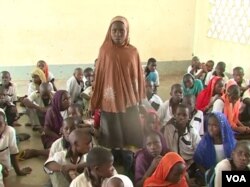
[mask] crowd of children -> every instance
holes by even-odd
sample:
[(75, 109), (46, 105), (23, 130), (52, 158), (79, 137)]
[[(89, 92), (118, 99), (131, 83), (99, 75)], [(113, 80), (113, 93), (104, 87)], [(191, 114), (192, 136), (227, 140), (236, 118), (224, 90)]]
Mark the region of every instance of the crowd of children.
[[(201, 186), (207, 184), (214, 186), (221, 186), (221, 170), (249, 170), (250, 158), (250, 97), (250, 87), (244, 77), (244, 71), (242, 67), (234, 67), (231, 80), (225, 73), (226, 63), (219, 61), (214, 69), (214, 61), (210, 60), (205, 63), (200, 63), (199, 57), (193, 57), (192, 62), (188, 69), (179, 82), (171, 85), (170, 99), (164, 102), (157, 94), (160, 86), (160, 79), (155, 58), (150, 57), (144, 70), (140, 63), (139, 55), (136, 48), (129, 44), (129, 27), (126, 18), (119, 16), (112, 20), (105, 39), (93, 69), (89, 67), (83, 70), (79, 67), (75, 69), (72, 76), (66, 81), (66, 90), (57, 90), (56, 81), (46, 62), (42, 60), (38, 61), (34, 70), (31, 74), (32, 81), (28, 84), (28, 91), (26, 96), (18, 100), (15, 84), (11, 83), (11, 74), (7, 71), (1, 71), (0, 99), (0, 186), (4, 186), (4, 181), (8, 179), (8, 171), (13, 167), (17, 175), (27, 175), (33, 171), (28, 167), (21, 169), (18, 164), (18, 160), (41, 156), (45, 157), (44, 170), (50, 178), (48, 186), (59, 187), (133, 187), (174, 186), (172, 187)], [(16, 134), (15, 129), (18, 124), (19, 115), (16, 104), (20, 100), (29, 118), (32, 129), (39, 132), (44, 150), (38, 150), (34, 148), (19, 151), (17, 145), (20, 137)], [(114, 165), (124, 167), (122, 173), (115, 169)], [(247, 139), (242, 142), (238, 139)]]

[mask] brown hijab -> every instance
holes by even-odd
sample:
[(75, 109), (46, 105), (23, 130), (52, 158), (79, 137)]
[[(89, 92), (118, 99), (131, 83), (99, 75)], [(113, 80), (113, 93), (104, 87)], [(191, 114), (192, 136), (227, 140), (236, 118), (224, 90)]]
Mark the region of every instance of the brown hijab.
[[(129, 27), (128, 22), (125, 17), (118, 16), (113, 18), (110, 24), (105, 40), (100, 49), (98, 60), (95, 72), (94, 84), (93, 89), (93, 94), (91, 100), (91, 110), (100, 109), (103, 111), (116, 113), (121, 112), (125, 112), (128, 107), (134, 106), (144, 98), (145, 98), (145, 90), (143, 72), (139, 56), (137, 49), (133, 46), (129, 44)], [(127, 31), (127, 35), (124, 44), (120, 46), (114, 44), (111, 37), (111, 27), (113, 23), (118, 21), (124, 24)]]

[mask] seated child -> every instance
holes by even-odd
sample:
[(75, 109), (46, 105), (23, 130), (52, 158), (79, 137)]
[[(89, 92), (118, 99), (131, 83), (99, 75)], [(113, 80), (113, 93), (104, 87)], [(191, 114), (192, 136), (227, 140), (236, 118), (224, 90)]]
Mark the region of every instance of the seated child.
[(9, 72), (7, 71), (2, 71), (0, 75), (1, 76), (0, 91), (0, 108), (3, 108), (5, 111), (7, 119), (8, 125), (15, 126), (20, 126), (17, 121), (19, 118), (19, 116), (17, 110), (16, 105), (15, 105), (17, 101), (16, 87), (11, 81), (11, 76)]
[(172, 123), (165, 126), (164, 135), (167, 145), (170, 150), (179, 154), (184, 159), (187, 164), (187, 168), (189, 168), (193, 163), (193, 156), (198, 145), (201, 139), (199, 134), (189, 123), (189, 111), (188, 107), (182, 104), (179, 104), (176, 111), (174, 118), (174, 120), (172, 120)]
[(43, 83), (47, 82), (46, 77), (43, 71), (39, 68), (34, 68), (36, 69), (32, 72), (31, 77), (32, 75), (32, 81), (29, 83), (28, 88), (28, 96), (35, 91), (38, 91), (39, 89), (40, 84)]
[(181, 156), (174, 152), (169, 152), (162, 158), (157, 167), (154, 173), (150, 177), (145, 180), (143, 187), (154, 187), (152, 186), (158, 187), (162, 186), (167, 187), (188, 187), (188, 182), (187, 184), (185, 173), (186, 175), (186, 167), (185, 162)]
[(205, 112), (205, 113), (210, 111), (215, 101), (216, 100), (222, 96), (224, 89), (224, 83), (222, 78), (218, 76), (214, 76), (209, 82), (206, 88), (199, 93), (196, 100), (196, 109)]
[(71, 103), (70, 102), (70, 97), (67, 91), (65, 90), (58, 90), (54, 95), (52, 99), (51, 107), (47, 110), (45, 118), (44, 129), (41, 139), (45, 149), (49, 149), (54, 141), (60, 138), (60, 132), (62, 125), (63, 119), (67, 118), (68, 116), (67, 110), (69, 107)]
[(132, 182), (128, 177), (124, 175), (117, 174), (113, 176), (107, 181), (107, 185), (104, 187), (134, 187), (134, 186)]
[(200, 68), (200, 61), (198, 57), (196, 56), (195, 55), (192, 59), (191, 64), (188, 68), (187, 71), (187, 73), (192, 74), (195, 78), (197, 74), (199, 74), (201, 69)]
[(30, 119), (33, 130), (37, 130), (44, 126), (45, 116), (47, 110), (51, 103), (54, 93), (52, 90), (52, 88), (51, 84), (47, 83), (41, 83), (39, 87), (39, 91), (35, 91), (28, 96), (28, 97), (23, 99), (23, 104), (26, 106), (28, 115)]
[(201, 81), (202, 80), (197, 79), (196, 80), (192, 74), (185, 74), (183, 77), (182, 86), (183, 90), (183, 94), (184, 96), (187, 95), (195, 95), (197, 98), (197, 96), (203, 89), (203, 85)]
[(107, 182), (108, 178), (112, 177), (116, 173), (115, 169), (113, 165), (113, 160), (114, 162), (113, 156), (110, 151), (104, 148), (98, 147), (94, 147), (96, 148), (91, 149), (88, 154), (87, 156), (86, 167), (83, 173), (78, 176), (71, 182), (70, 187), (88, 187), (105, 186)]
[(236, 141), (235, 139), (229, 123), (227, 119), (224, 114), (219, 112), (214, 112), (216, 113), (211, 113), (208, 118), (208, 131), (204, 136), (198, 145), (194, 155), (194, 160), (195, 162), (198, 166), (200, 172), (199, 173), (200, 177), (204, 180), (205, 171), (213, 167), (219, 162), (225, 158), (229, 158), (231, 155), (232, 151), (234, 148)]
[(80, 173), (84, 170), (86, 163), (86, 155), (89, 151), (91, 148), (92, 143), (91, 145), (92, 138), (89, 132), (85, 131), (82, 129), (75, 129), (70, 133), (68, 138), (70, 143), (70, 147), (68, 149), (57, 152), (51, 157), (50, 156), (44, 165), (45, 168), (51, 171), (50, 176), (53, 187), (68, 187), (72, 179), (74, 178)]
[(248, 127), (250, 124), (250, 88), (244, 92), (242, 99), (240, 111), (239, 115), (239, 119), (242, 123), (247, 125)]
[(26, 167), (22, 169), (19, 168), (19, 165), (16, 157), (19, 151), (16, 142), (16, 138), (15, 129), (12, 127), (7, 125), (6, 116), (3, 110), (1, 108), (0, 110), (0, 163), (7, 167), (8, 170), (10, 170), (12, 165), (17, 175), (22, 176), (26, 175), (31, 173), (31, 169), (30, 167)]
[(177, 106), (181, 103), (182, 99), (182, 88), (180, 84), (175, 84), (171, 86), (171, 90), (170, 94), (171, 98), (163, 103), (158, 110), (157, 113), (160, 119), (161, 125), (161, 126), (165, 126), (168, 121), (173, 117), (176, 111)]
[(237, 84), (240, 88), (241, 96), (242, 97), (244, 93), (249, 87), (249, 82), (245, 79), (244, 78), (244, 69), (241, 67), (235, 67), (233, 70), (233, 79)]
[(196, 129), (200, 136), (202, 136), (204, 133), (204, 119), (203, 112), (199, 110), (196, 110), (195, 107), (196, 99), (194, 95), (190, 95), (188, 96), (184, 96), (183, 99), (182, 103), (187, 106), (188, 106), (190, 115), (189, 120), (190, 118), (190, 122), (189, 122), (192, 127)]
[(156, 59), (154, 58), (149, 58), (147, 63), (147, 67), (146, 65), (144, 72), (145, 74), (145, 78), (150, 81), (152, 81), (155, 86), (156, 90), (159, 85), (160, 84), (159, 79), (159, 74), (157, 70), (156, 71), (157, 62), (156, 64)]
[(156, 132), (152, 131), (145, 134), (145, 147), (137, 152), (135, 155), (135, 183), (136, 187), (142, 187), (145, 180), (152, 175), (155, 170), (161, 159), (166, 153), (168, 151), (165, 140), (159, 132)]
[(226, 65), (224, 62), (218, 62), (215, 68), (215, 70), (208, 73), (207, 76), (205, 83), (205, 86), (207, 86), (210, 80), (211, 80), (213, 76), (217, 76), (221, 77), (224, 81), (225, 84), (229, 79), (225, 73)]
[(155, 85), (152, 83), (154, 82), (152, 82), (147, 79), (146, 82), (146, 93), (147, 99), (151, 106), (157, 111), (162, 103), (163, 103), (162, 99), (154, 92), (155, 88)]
[(72, 77), (70, 77), (67, 81), (67, 90), (70, 95), (71, 99), (73, 103), (78, 103), (82, 105), (82, 98), (80, 97), (82, 90), (83, 92), (84, 87), (83, 76), (83, 72), (82, 68), (76, 68)]
[(55, 82), (55, 78), (54, 76), (49, 70), (47, 63), (43, 60), (39, 60), (37, 63), (37, 67), (39, 68), (44, 72), (47, 82), (50, 82), (52, 85), (54, 91), (57, 91), (57, 89), (54, 82)]
[(94, 74), (94, 70), (90, 67), (86, 67), (88, 68), (85, 68), (83, 72), (84, 76), (83, 77), (84, 86), (84, 90), (89, 87), (92, 86), (93, 78)]
[[(209, 82), (210, 78), (209, 76), (208, 78), (208, 74), (213, 71), (214, 67), (214, 61), (212, 60), (208, 60), (205, 65), (205, 75), (203, 79), (203, 84), (205, 88), (207, 84), (205, 84)], [(207, 79), (209, 78), (209, 80)]]
[(215, 169), (215, 173), (214, 186), (217, 187), (222, 187), (222, 171), (250, 171), (249, 164), (250, 166), (250, 142), (248, 141), (238, 141), (236, 145), (232, 153), (232, 154), (231, 158), (228, 158), (221, 161), (216, 165)]
[(239, 120), (240, 100), (240, 90), (237, 84), (234, 80), (229, 80), (226, 85), (226, 91), (222, 96), (221, 98), (216, 100), (214, 103), (212, 111), (215, 112), (223, 112), (227, 118), (232, 129), (240, 134), (250, 134), (250, 128), (243, 125)]

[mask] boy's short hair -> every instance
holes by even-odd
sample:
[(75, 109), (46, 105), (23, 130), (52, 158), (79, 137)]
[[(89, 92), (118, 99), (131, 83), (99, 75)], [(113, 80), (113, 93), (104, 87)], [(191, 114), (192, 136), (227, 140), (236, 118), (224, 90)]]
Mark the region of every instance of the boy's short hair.
[(208, 60), (207, 63), (211, 63), (212, 65), (213, 67), (214, 65), (214, 61), (212, 60)]
[(8, 71), (2, 71), (1, 74), (8, 74), (10, 77), (10, 72)]
[(87, 156), (87, 158), (86, 163), (88, 167), (100, 166), (100, 165), (111, 162), (113, 161), (113, 157), (112, 153), (108, 150), (104, 148), (100, 147), (94, 147), (94, 148), (90, 150)]
[(177, 84), (173, 84), (171, 87), (171, 92), (175, 89), (180, 87), (181, 88), (182, 87), (181, 84), (175, 83)]
[(89, 67), (88, 67), (84, 69), (84, 73), (93, 72), (94, 71), (93, 68)]
[(240, 89), (238, 85), (231, 85), (227, 90), (227, 94), (232, 95), (239, 95), (240, 93)]
[(238, 66), (234, 68), (233, 67), (233, 72), (236, 71), (242, 71), (244, 74), (244, 69), (242, 67)]
[(182, 103), (180, 103), (179, 105), (178, 103), (176, 110), (177, 108), (184, 109), (188, 109), (188, 106)]
[(77, 67), (76, 69), (75, 67), (74, 73), (76, 73), (78, 71), (83, 71), (83, 69), (79, 67)]
[(238, 140), (235, 146), (234, 150), (241, 146), (243, 146), (250, 147), (250, 141), (248, 140), (240, 140), (239, 142)]
[(217, 66), (222, 66), (220, 67), (226, 68), (226, 63), (221, 61), (217, 63)]
[(148, 65), (152, 63), (156, 63), (157, 62), (155, 58), (152, 57), (148, 59), (147, 64)]
[(196, 56), (195, 55), (192, 59), (192, 61), (200, 61), (198, 57)]

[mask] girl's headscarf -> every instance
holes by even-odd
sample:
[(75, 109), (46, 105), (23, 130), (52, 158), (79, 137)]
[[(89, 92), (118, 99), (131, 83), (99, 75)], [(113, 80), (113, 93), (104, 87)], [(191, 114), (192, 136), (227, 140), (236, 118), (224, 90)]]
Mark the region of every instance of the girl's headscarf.
[(217, 82), (222, 79), (222, 78), (218, 76), (214, 76), (209, 82), (207, 87), (198, 94), (196, 101), (196, 109), (199, 110), (204, 111), (207, 106), (209, 103), (213, 95), (214, 89)]
[(46, 83), (47, 81), (45, 74), (41, 69), (37, 67), (37, 68), (34, 69), (32, 73), (32, 75), (36, 75), (39, 76), (40, 79), (42, 83)]
[(166, 179), (174, 165), (180, 162), (184, 163), (185, 165), (185, 162), (181, 156), (174, 152), (169, 152), (163, 157), (151, 177), (147, 178), (144, 183), (143, 187), (164, 187), (168, 186), (175, 187), (188, 187), (185, 176), (184, 174), (181, 179), (177, 184), (173, 184), (166, 181)]
[(110, 178), (109, 179), (107, 183), (107, 184), (114, 178), (118, 178), (123, 182), (123, 186), (126, 187), (134, 187), (132, 182), (131, 181), (127, 176), (119, 174), (117, 174), (115, 175)]
[(126, 18), (122, 16), (118, 16), (114, 17), (111, 21), (109, 28), (104, 41), (102, 46), (109, 45), (113, 45), (113, 42), (111, 36), (111, 28), (113, 23), (118, 21), (123, 23), (124, 24), (127, 31), (127, 37), (126, 37), (124, 45), (128, 45), (129, 43), (129, 24)]
[(49, 76), (49, 71), (48, 66), (46, 62), (42, 60), (40, 60), (37, 62), (37, 66), (39, 63), (43, 63), (44, 65), (45, 70), (43, 71), (45, 75), (47, 81), (50, 81), (48, 80)]
[[(207, 132), (202, 139), (198, 145), (194, 155), (194, 161), (198, 164), (202, 166), (206, 169), (208, 169), (216, 165), (216, 154), (212, 137), (210, 136), (208, 132)], [(226, 158), (230, 158), (233, 150), (235, 146), (236, 142), (235, 138), (230, 125), (226, 117), (223, 113), (219, 112), (215, 112), (211, 113), (214, 114), (217, 119), (218, 120), (221, 133), (224, 152)]]
[(224, 113), (226, 116), (228, 120), (231, 125), (231, 127), (236, 127), (239, 120), (238, 117), (239, 117), (240, 103), (240, 99), (238, 99), (234, 105), (234, 107), (230, 102), (227, 93), (228, 93), (228, 89), (232, 86), (238, 84), (233, 80), (232, 79), (228, 81), (226, 85), (226, 92), (223, 94), (222, 99), (224, 102)]
[[(93, 94), (90, 101), (92, 110), (99, 109), (106, 112), (111, 112), (115, 113), (120, 112), (125, 112), (127, 108), (137, 105), (141, 100), (145, 98), (145, 88), (144, 81), (143, 70), (141, 66), (139, 55), (137, 49), (133, 46), (129, 44), (129, 25), (127, 19), (121, 16), (116, 16), (118, 17), (113, 18), (111, 22), (105, 39), (100, 49), (98, 58), (98, 62), (96, 66), (93, 87)], [(115, 45), (112, 40), (111, 35), (111, 30), (112, 24), (117, 21), (122, 22), (125, 26), (127, 33), (125, 40), (124, 45), (120, 46)]]
[(67, 91), (65, 90), (58, 90), (54, 95), (52, 101), (51, 109), (46, 113), (45, 122), (46, 123), (54, 123), (49, 125), (53, 125), (56, 129), (60, 130), (61, 126), (62, 126), (63, 118), (61, 115), (62, 102), (62, 98), (63, 94), (67, 93)]

